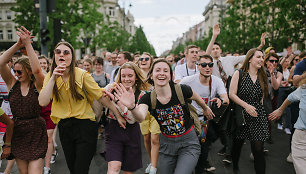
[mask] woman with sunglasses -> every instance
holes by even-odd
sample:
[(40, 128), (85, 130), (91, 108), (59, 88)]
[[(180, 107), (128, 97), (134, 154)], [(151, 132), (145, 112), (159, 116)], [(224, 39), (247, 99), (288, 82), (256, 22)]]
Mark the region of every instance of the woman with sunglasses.
[(104, 89), (100, 88), (89, 73), (79, 68), (75, 67), (75, 53), (71, 44), (67, 42), (60, 42), (55, 46), (53, 60), (50, 72), (46, 75), (43, 88), (39, 96), (39, 103), (41, 106), (45, 106), (49, 104), (50, 100), (53, 100), (51, 111), (51, 118), (54, 123), (58, 125), (59, 134), (68, 167), (71, 174), (84, 174), (88, 173), (92, 158), (96, 151), (97, 136), (98, 130), (98, 126), (95, 120), (95, 115), (92, 109), (91, 104), (94, 98), (108, 107), (117, 115), (121, 115), (107, 97), (103, 97)]
[[(263, 100), (268, 94), (267, 77), (263, 67), (264, 60), (262, 51), (255, 48), (248, 50), (244, 62), (241, 68), (241, 72), (237, 71), (234, 73), (231, 82), (229, 92), (229, 96), (232, 101), (242, 108), (242, 116), (245, 122), (245, 126), (235, 132), (234, 137), (232, 152), (233, 169), (235, 174), (240, 172), (238, 167), (241, 150), (244, 143), (245, 139), (249, 140), (251, 144), (251, 150), (254, 157), (254, 166), (256, 174), (265, 174), (265, 164), (264, 147), (264, 143), (267, 139), (269, 135), (268, 126), (268, 117), (263, 105)], [(238, 84), (240, 85), (238, 90)]]
[[(160, 137), (160, 141), (159, 156), (160, 166), (159, 170), (161, 174), (177, 174), (181, 173), (186, 174), (191, 174), (197, 163), (200, 152), (199, 140), (193, 127), (193, 121), (186, 109), (186, 108), (181, 105), (175, 90), (173, 79), (173, 72), (171, 67), (165, 59), (159, 59), (154, 61), (151, 69), (149, 72), (147, 80), (154, 86), (156, 93), (156, 109), (152, 110), (151, 105), (150, 92), (143, 95), (137, 104), (135, 104), (135, 97), (132, 88), (127, 89), (121, 84), (116, 86), (116, 91), (115, 95), (118, 100), (131, 111), (135, 119), (140, 122), (144, 121), (149, 110), (159, 124), (162, 134)], [(209, 107), (204, 102), (198, 94), (194, 93), (190, 87), (186, 85), (181, 85), (182, 92), (185, 100), (194, 100), (202, 107), (204, 115), (210, 119), (212, 118), (213, 114)]]
[[(14, 132), (12, 139), (12, 154), (15, 158), (20, 174), (25, 174), (29, 173), (37, 174), (41, 174), (43, 169), (43, 164), (47, 149), (47, 134), (45, 120), (39, 116), (41, 109), (38, 100), (38, 92), (42, 89), (44, 77), (44, 75), (40, 67), (38, 59), (31, 44), (32, 35), (26, 28), (22, 27), (18, 29), (17, 35), (20, 37), (17, 42), (2, 55), (0, 59), (0, 71), (9, 91), (9, 100), (13, 115), (13, 119), (15, 123)], [(8, 66), (6, 65), (16, 51), (23, 47), (25, 47), (29, 57), (19, 58), (14, 64), (14, 71), (17, 79), (12, 75)]]
[[(156, 173), (157, 169), (158, 156), (159, 144), (160, 128), (157, 122), (153, 116), (149, 113), (148, 113), (144, 121), (140, 123), (141, 132), (144, 137), (144, 144), (150, 160), (150, 163), (145, 170), (145, 173), (154, 174)], [(153, 57), (148, 53), (144, 52), (141, 56), (138, 61), (138, 65), (141, 70), (142, 70), (146, 77), (153, 63)]]
[[(269, 106), (269, 110), (267, 110), (268, 113), (266, 114), (269, 114), (274, 110), (277, 108), (278, 94), (278, 90), (281, 84), (281, 83), (283, 76), (280, 69), (279, 68), (279, 57), (276, 53), (272, 52), (270, 53), (268, 53), (265, 57), (264, 63), (265, 67), (264, 67), (266, 74), (268, 78), (268, 82), (269, 98), (267, 99), (270, 99), (269, 104), (265, 104)], [(273, 143), (272, 136), (272, 124), (270, 120), (269, 123), (269, 131), (270, 135), (268, 141), (271, 145)]]

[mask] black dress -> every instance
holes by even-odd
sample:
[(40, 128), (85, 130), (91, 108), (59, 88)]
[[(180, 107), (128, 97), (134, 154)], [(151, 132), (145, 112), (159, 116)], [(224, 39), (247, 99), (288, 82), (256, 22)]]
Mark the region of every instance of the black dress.
[(44, 158), (47, 151), (48, 141), (47, 133), (46, 128), (46, 124), (44, 120), (40, 115), (41, 107), (38, 101), (38, 93), (33, 83), (31, 83), (27, 96), (22, 96), (21, 90), (21, 86), (19, 81), (17, 81), (11, 90), (9, 94), (9, 98), (11, 109), (13, 114), (14, 126), (14, 130), (12, 138), (12, 152), (15, 157), (22, 160), (29, 160), (27, 161), (35, 160), (40, 158)]
[(258, 117), (253, 117), (247, 113), (245, 109), (243, 107), (243, 113), (245, 120), (246, 124), (238, 133), (236, 138), (241, 139), (246, 139), (252, 141), (264, 141), (268, 138), (269, 134), (268, 129), (268, 118), (263, 105), (261, 104), (262, 96), (262, 91), (258, 78), (255, 83), (252, 80), (248, 72), (244, 78), (243, 77), (241, 82), (241, 86), (238, 92), (238, 97), (242, 100), (256, 108), (257, 116)]

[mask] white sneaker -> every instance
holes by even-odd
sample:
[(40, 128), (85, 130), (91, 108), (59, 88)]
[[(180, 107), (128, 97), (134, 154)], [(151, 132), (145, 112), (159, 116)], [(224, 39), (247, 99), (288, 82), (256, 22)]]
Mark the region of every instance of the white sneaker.
[(50, 168), (44, 167), (44, 173), (42, 174), (51, 174)]
[(145, 170), (145, 173), (148, 174), (150, 173), (150, 171), (152, 164), (150, 163)]
[(287, 158), (286, 160), (288, 161), (286, 162), (293, 163), (292, 154), (293, 153), (290, 153)]
[(291, 132), (289, 128), (285, 128), (285, 133), (289, 135), (291, 135)]
[(252, 153), (250, 154), (250, 158), (253, 162), (254, 158), (254, 157)]
[(278, 127), (276, 127), (280, 130), (283, 130), (283, 126), (279, 123), (278, 122)]
[(56, 162), (56, 158), (58, 154), (56, 150), (55, 153), (56, 154), (52, 154), (50, 163), (52, 164)]
[(156, 168), (152, 166), (151, 166), (149, 174), (156, 174), (157, 172), (157, 168)]

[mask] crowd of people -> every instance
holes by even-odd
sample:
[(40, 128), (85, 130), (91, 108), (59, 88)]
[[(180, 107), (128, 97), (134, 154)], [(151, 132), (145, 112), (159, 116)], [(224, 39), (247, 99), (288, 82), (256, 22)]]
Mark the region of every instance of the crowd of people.
[[(9, 159), (4, 174), (9, 174), (16, 160), (20, 174), (51, 174), (50, 165), (55, 162), (57, 154), (56, 133), (58, 131), (68, 168), (71, 174), (86, 174), (90, 170), (89, 166), (96, 151), (97, 139), (103, 137), (105, 144), (105, 152), (101, 153), (108, 164), (107, 174), (123, 173), (128, 174), (143, 168), (141, 148), (141, 136), (143, 136), (145, 149), (150, 161), (145, 170), (146, 174), (172, 174), (197, 174), (217, 170), (208, 159), (210, 147), (219, 137), (223, 147), (217, 152), (224, 157), (222, 162), (233, 165), (233, 173), (240, 173), (239, 162), (242, 147), (246, 139), (251, 142), (251, 157), (254, 161), (254, 169), (257, 174), (266, 174), (265, 142), (272, 143), (272, 121), (277, 121), (277, 128), (292, 136), (289, 143), (291, 150), (286, 161), (293, 162), (296, 174), (306, 174), (306, 113), (305, 109), (306, 73), (306, 52), (302, 51), (299, 55), (294, 55), (290, 49), (285, 56), (280, 56), (272, 46), (262, 50), (265, 45), (265, 32), (260, 36), (260, 45), (256, 48), (252, 48), (244, 55), (226, 54), (223, 58), (221, 45), (215, 41), (220, 33), (219, 25), (215, 25), (210, 43), (205, 51), (194, 45), (187, 46), (183, 56), (179, 59), (173, 55), (157, 58), (146, 52), (132, 54), (126, 51), (105, 52), (100, 56), (85, 56), (77, 61), (73, 46), (67, 42), (61, 41), (54, 47), (51, 59), (40, 55), (32, 47), (32, 34), (24, 27), (18, 28), (17, 34), (20, 38), (14, 45), (0, 54), (0, 92), (1, 96), (0, 125), (2, 152), (1, 159)], [(93, 109), (93, 102), (99, 102), (102, 106), (101, 119)], [(25, 49), (26, 54), (16, 58), (15, 53), (21, 49)]]

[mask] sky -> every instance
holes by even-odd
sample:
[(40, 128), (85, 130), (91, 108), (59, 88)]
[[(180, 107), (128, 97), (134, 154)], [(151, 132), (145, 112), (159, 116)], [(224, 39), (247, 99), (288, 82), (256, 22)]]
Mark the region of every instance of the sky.
[[(124, 5), (126, 9), (130, 11), (134, 17), (136, 26), (142, 26), (145, 33), (149, 41), (154, 47), (157, 55), (161, 54), (165, 51), (171, 49), (173, 41), (180, 37), (193, 26), (203, 20), (202, 12), (203, 13), (206, 5), (208, 4), (209, 0), (118, 0), (121, 7)], [(130, 3), (132, 6), (128, 7)]]

